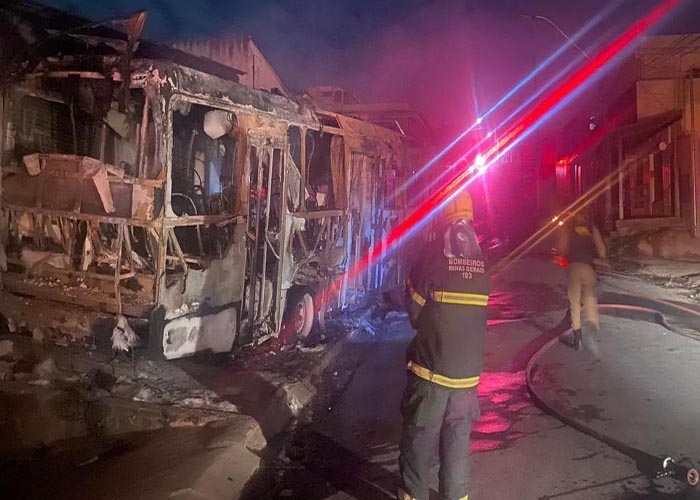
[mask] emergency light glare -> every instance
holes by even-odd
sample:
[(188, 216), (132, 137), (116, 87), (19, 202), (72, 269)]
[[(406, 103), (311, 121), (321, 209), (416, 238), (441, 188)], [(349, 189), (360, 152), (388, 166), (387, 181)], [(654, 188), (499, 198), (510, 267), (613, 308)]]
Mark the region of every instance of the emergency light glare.
[[(568, 49), (569, 43), (561, 47), (507, 93), (501, 99), (482, 115), (476, 119), (475, 123), (456, 137), (452, 142), (425, 164), (422, 168), (403, 183), (392, 195), (392, 199), (418, 180), (425, 173), (473, 130), (481, 124), (484, 118), (492, 114), (521, 90), (539, 74), (548, 67)], [(613, 0), (572, 37), (576, 40), (588, 32), (610, 14), (621, 4), (622, 0)], [(550, 85), (546, 85), (543, 89), (532, 96), (503, 122), (503, 126), (508, 122), (513, 119), (537, 98), (541, 96)], [(574, 62), (563, 71), (552, 81), (558, 81), (574, 66)], [(489, 138), (493, 135), (491, 131)]]
[[(638, 39), (640, 35), (680, 4), (684, 0), (663, 0), (659, 5), (627, 30), (592, 60), (573, 75), (523, 117), (488, 151), (478, 155), (473, 166), (477, 168), (477, 174), (481, 174), (537, 127), (554, 111), (594, 75), (617, 55)], [(384, 251), (391, 249), (424, 224), (430, 217), (481, 175), (474, 175), (474, 169), (470, 168), (462, 171), (447, 169), (454, 177), (443, 183), (439, 189), (425, 200), (402, 220), (379, 242), (369, 249), (355, 265), (347, 273), (347, 279), (352, 279), (362, 270), (372, 263), (376, 263)], [(440, 155), (428, 163), (435, 163)], [(560, 220), (558, 225), (564, 225), (564, 221)], [(481, 116), (476, 122), (481, 124)], [(464, 137), (467, 133), (463, 132), (460, 137)], [(448, 150), (443, 150), (442, 155)]]
[(487, 134), (487, 137), (490, 138), (493, 136), (493, 132), (491, 131), (490, 130)]

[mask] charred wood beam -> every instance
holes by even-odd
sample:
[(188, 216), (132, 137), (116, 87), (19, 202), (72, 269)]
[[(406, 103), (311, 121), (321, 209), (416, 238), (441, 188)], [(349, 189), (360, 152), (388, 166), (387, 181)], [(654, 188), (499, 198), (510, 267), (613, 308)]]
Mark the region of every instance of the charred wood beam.
[(117, 308), (117, 314), (122, 314), (122, 304), (120, 288), (120, 280), (123, 248), (124, 244), (124, 225), (118, 225), (117, 230), (118, 234), (117, 239), (117, 255), (114, 274), (114, 292)]
[(174, 218), (165, 218), (164, 221), (165, 227), (172, 228), (177, 227), (203, 225), (216, 225), (220, 227), (225, 225), (245, 222), (246, 218), (242, 215), (233, 216), (229, 215), (202, 215), (200, 216), (182, 216)]
[(108, 132), (107, 125), (102, 121), (100, 129), (100, 148), (99, 157), (100, 161), (104, 163), (105, 161)]
[(26, 78), (41, 78), (45, 77), (56, 78), (61, 78), (78, 77), (82, 79), (104, 80), (105, 76), (104, 74), (94, 71), (64, 70), (66, 71), (57, 71), (37, 72), (29, 73)]
[[(11, 292), (27, 296), (85, 307), (104, 312), (117, 313), (117, 301), (112, 297), (100, 295), (88, 290), (62, 288), (58, 289), (38, 286), (28, 282), (24, 276), (6, 272), (3, 276), (3, 285)], [(122, 313), (129, 316), (142, 317), (148, 317), (154, 306), (152, 302), (144, 301), (143, 297), (139, 297), (138, 302), (122, 304)]]
[(324, 211), (304, 212), (297, 212), (293, 214), (295, 217), (307, 219), (317, 219), (329, 217), (334, 217), (343, 216), (345, 212), (342, 210), (322, 210)]
[(167, 228), (166, 232), (169, 243), (171, 244), (176, 256), (182, 267), (185, 277), (186, 277), (189, 270), (189, 267), (186, 261), (184, 253), (182, 249), (176, 236), (173, 228)]
[[(215, 258), (205, 258), (190, 256), (184, 256), (185, 263), (190, 264), (194, 264), (203, 267), (207, 267)], [(177, 256), (167, 255), (166, 260), (168, 261), (181, 263), (181, 259)]]
[(307, 129), (303, 127), (300, 130), (300, 178), (300, 202), (299, 206), (301, 210), (306, 210), (306, 181), (307, 183), (306, 174), (307, 169), (306, 150), (306, 139)]
[(96, 215), (92, 214), (79, 213), (72, 211), (50, 209), (46, 209), (38, 207), (31, 207), (8, 204), (3, 204), (2, 208), (9, 211), (39, 215), (47, 215), (57, 217), (61, 217), (69, 219), (112, 224), (126, 224), (139, 227), (150, 228), (148, 227), (156, 228), (160, 225), (158, 220), (148, 221), (130, 218), (126, 218)]
[[(120, 168), (105, 164), (107, 172), (114, 177), (108, 178), (109, 182), (113, 183), (139, 185), (149, 187), (164, 188), (164, 180), (133, 178), (124, 176), (124, 171)], [(50, 176), (60, 178), (70, 178), (81, 179), (85, 178), (84, 173), (68, 172), (64, 172), (52, 171)], [(18, 174), (23, 175), (26, 173), (26, 169), (22, 167), (7, 166), (3, 166), (1, 171), (5, 174)], [(69, 159), (76, 158), (71, 154)]]
[(145, 168), (146, 146), (149, 117), (149, 99), (146, 97), (144, 101), (142, 119), (140, 129), (139, 141), (137, 147), (138, 178), (145, 178)]
[(302, 234), (298, 229), (294, 229), (294, 233), (304, 253), (304, 258), (309, 257), (310, 253), (306, 245), (306, 243)]
[[(87, 278), (102, 281), (107, 281), (111, 282), (115, 281), (115, 275), (109, 274), (103, 274), (79, 271), (57, 268), (52, 268), (50, 274), (76, 278)], [(129, 272), (118, 275), (118, 279), (122, 281), (128, 279), (138, 276), (136, 272)], [(8, 259), (9, 262), (19, 263), (19, 260), (15, 259)]]
[(327, 218), (323, 218), (321, 227), (315, 241), (314, 248), (315, 251), (318, 247), (322, 238), (328, 227), (328, 223), (329, 219)]
[(265, 290), (264, 281), (267, 275), (268, 256), (268, 252), (271, 247), (268, 240), (268, 234), (272, 209), (272, 178), (274, 174), (274, 152), (273, 148), (266, 148), (265, 152), (268, 160), (267, 165), (266, 205), (263, 235), (266, 244), (263, 249), (262, 271), (261, 273), (263, 286), (260, 289), (260, 298), (261, 310), (263, 305), (265, 302)]
[[(126, 259), (129, 266), (130, 273), (127, 274), (135, 274), (135, 268), (136, 268), (133, 257), (133, 253), (131, 241), (131, 236), (130, 232), (127, 232), (127, 226), (123, 224), (122, 229), (124, 233), (124, 244), (126, 251), (127, 255)], [(120, 279), (125, 279), (121, 276), (120, 274)]]

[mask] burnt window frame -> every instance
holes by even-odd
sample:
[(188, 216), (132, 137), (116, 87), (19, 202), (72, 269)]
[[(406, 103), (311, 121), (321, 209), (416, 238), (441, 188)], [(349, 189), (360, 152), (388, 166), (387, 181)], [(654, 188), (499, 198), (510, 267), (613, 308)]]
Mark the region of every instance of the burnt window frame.
[[(220, 110), (232, 114), (235, 119), (239, 111), (221, 103), (181, 93), (173, 93), (168, 101), (165, 117), (167, 140), (165, 141), (167, 168), (166, 168), (166, 246), (169, 244), (175, 255), (168, 255), (167, 260), (180, 260), (182, 272), (192, 265), (205, 269), (210, 262), (223, 259), (233, 241), (233, 226), (236, 219), (247, 214), (247, 205), (240, 203), (240, 189), (246, 190), (245, 182), (242, 182), (242, 174), (239, 176), (239, 170), (245, 171), (245, 166), (238, 165), (244, 155), (239, 154), (239, 148), (247, 148), (245, 141), (241, 142), (239, 137), (235, 137), (236, 126), (226, 135), (231, 137), (236, 146), (231, 150), (232, 158), (230, 160), (230, 187), (233, 192), (229, 201), (229, 210), (223, 210), (220, 213), (177, 214), (173, 209), (173, 195), (181, 194), (174, 190), (175, 171), (174, 170), (173, 152), (175, 146), (174, 118), (181, 106), (202, 106), (206, 111)], [(181, 236), (174, 234), (179, 231), (181, 234), (185, 228), (195, 231), (198, 252), (189, 252), (188, 249), (175, 246), (175, 241)], [(202, 231), (228, 231), (225, 244), (209, 245), (206, 248), (202, 245)], [(177, 272), (178, 268), (167, 268), (168, 275)], [(169, 232), (179, 237), (172, 240)]]

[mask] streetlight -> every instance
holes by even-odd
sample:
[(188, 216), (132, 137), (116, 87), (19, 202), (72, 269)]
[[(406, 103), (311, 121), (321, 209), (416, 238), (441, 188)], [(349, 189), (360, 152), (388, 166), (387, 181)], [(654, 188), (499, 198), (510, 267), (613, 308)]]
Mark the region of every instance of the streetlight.
[[(560, 34), (590, 62), (592, 59), (583, 48), (578, 45), (575, 41), (553, 21), (548, 16), (524, 14), (520, 17), (524, 19), (533, 20), (538, 20), (546, 22)], [(539, 171), (536, 177), (538, 204), (540, 204), (540, 186)], [(601, 108), (604, 114), (604, 107), (602, 103), (602, 91), (599, 96)], [(577, 190), (581, 191), (581, 186), (579, 185)]]
[(532, 20), (540, 20), (546, 22), (562, 35), (569, 43), (573, 46), (585, 57), (590, 61), (592, 60), (590, 56), (571, 38), (554, 22), (548, 17), (539, 15), (535, 15), (523, 14), (521, 18)]
[[(523, 14), (522, 19), (535, 19), (546, 22), (548, 24), (553, 28), (581, 53), (588, 61), (592, 61), (591, 57), (563, 30), (553, 21), (549, 18), (545, 16), (539, 16), (528, 14)], [(603, 123), (607, 117), (605, 106), (603, 103), (602, 80), (599, 84), (598, 92), (599, 104)], [(611, 192), (612, 186), (608, 181), (608, 188), (606, 194), (606, 204), (612, 203)], [(589, 129), (592, 125), (589, 121)], [(579, 191), (581, 190), (581, 186), (579, 184)]]

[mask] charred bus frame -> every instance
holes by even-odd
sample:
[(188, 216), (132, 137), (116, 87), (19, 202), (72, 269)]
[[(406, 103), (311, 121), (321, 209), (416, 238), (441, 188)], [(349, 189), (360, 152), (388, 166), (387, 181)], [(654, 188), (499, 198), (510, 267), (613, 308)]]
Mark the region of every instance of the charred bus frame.
[(123, 78), (114, 59), (102, 58), (98, 69), (80, 63), (80, 58), (44, 59), (22, 82), (5, 87), (2, 102), (2, 213), (0, 239), (4, 253), (3, 292), (102, 314), (124, 314), (134, 323), (149, 324), (151, 347), (169, 360), (204, 350), (227, 352), (233, 345), (280, 333), (283, 326), (297, 335), (308, 335), (314, 317), (329, 308), (342, 309), (367, 290), (400, 282), (400, 258), (388, 252), (379, 262), (349, 279), (347, 271), (401, 219), (403, 202), (392, 190), (420, 161), (420, 152), (409, 140), (389, 130), (345, 116), (314, 110), (308, 105), (165, 60), (133, 58)]

